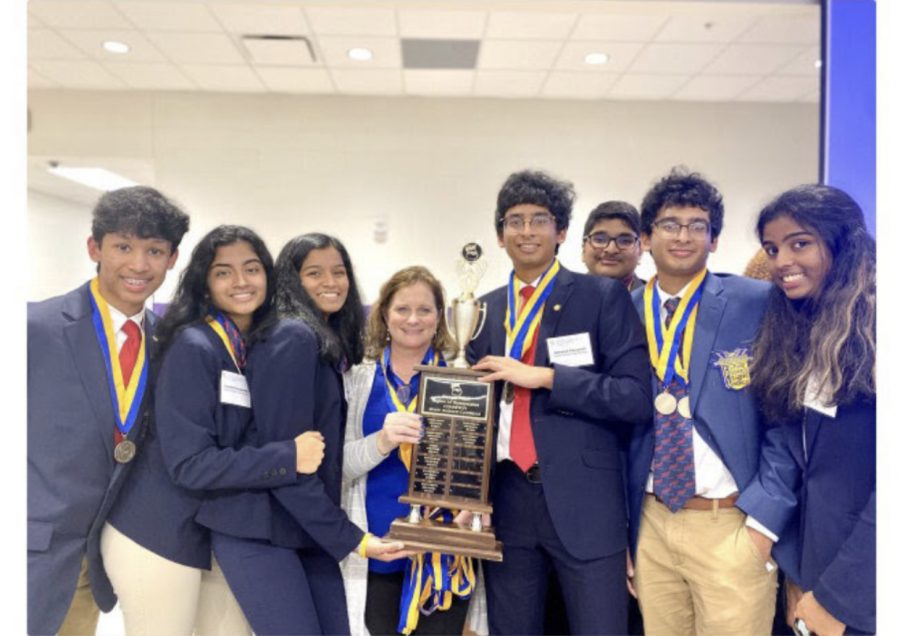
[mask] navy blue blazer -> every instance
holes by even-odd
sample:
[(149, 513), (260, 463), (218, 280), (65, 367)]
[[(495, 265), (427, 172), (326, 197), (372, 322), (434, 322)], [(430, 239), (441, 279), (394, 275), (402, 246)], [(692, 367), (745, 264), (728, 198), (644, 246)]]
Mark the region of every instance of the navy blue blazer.
[[(817, 600), (834, 616), (858, 632), (874, 633), (876, 626), (876, 532), (875, 528), (876, 440), (876, 410), (874, 402), (859, 400), (851, 404), (839, 406), (835, 419), (809, 409), (805, 414), (805, 421), (793, 421), (780, 426), (786, 433), (786, 446), (800, 473), (800, 508), (774, 549), (772, 554), (788, 578), (796, 582), (805, 591), (812, 590)], [(803, 446), (804, 425), (806, 429), (806, 453)]]
[[(28, 305), (27, 435), (28, 473), (28, 632), (32, 634), (56, 634), (73, 599), (83, 556), (87, 557), (91, 590), (99, 608), (109, 612), (117, 600), (100, 558), (99, 535), (108, 514), (136, 463), (142, 458), (150, 397), (145, 393), (141, 411), (128, 437), (138, 444), (137, 458), (129, 464), (118, 464), (113, 458), (115, 419), (104, 362), (92, 321), (89, 285), (85, 284), (70, 293)], [(155, 316), (147, 311), (144, 327), (148, 345), (151, 339)]]
[[(554, 288), (544, 306), (535, 355), (535, 366), (552, 366), (555, 372), (552, 390), (539, 389), (532, 392), (531, 421), (546, 502), (560, 540), (574, 558), (588, 560), (620, 552), (626, 548), (626, 521), (622, 463), (619, 451), (620, 441), (628, 438), (631, 428), (652, 418), (649, 360), (644, 332), (624, 285), (611, 279), (575, 273), (561, 268)], [(487, 303), (487, 325), (467, 349), (467, 358), (473, 363), (486, 355), (505, 355), (506, 335), (504, 325), (507, 303), (507, 289), (504, 285), (481, 298)], [(547, 344), (548, 338), (587, 333), (595, 363), (580, 367), (550, 365)], [(498, 533), (502, 535), (503, 518), (494, 518)]]
[[(264, 540), (283, 547), (322, 549), (340, 560), (358, 545), (364, 533), (351, 523), (340, 508), (341, 397), (336, 377), (319, 358), (315, 335), (304, 325), (294, 321), (280, 321), (268, 336), (250, 349), (246, 371), (253, 409), (221, 404), (218, 385), (222, 370), (234, 370), (224, 345), (206, 325), (184, 329), (165, 357), (158, 389), (158, 422), (164, 458), (177, 485), (205, 492), (195, 518), (200, 525), (231, 536)], [(311, 429), (321, 431), (326, 440), (326, 456), (316, 475), (297, 475), (294, 436)]]
[[(740, 493), (737, 505), (778, 536), (784, 529), (796, 505), (791, 479), (792, 468), (782, 449), (783, 433), (776, 427), (765, 427), (749, 386), (738, 390), (727, 387), (721, 370), (715, 366), (719, 356), (742, 348), (750, 350), (765, 310), (771, 284), (738, 276), (709, 274), (701, 296), (689, 369), (690, 376), (689, 393), (695, 430), (723, 462), (735, 480)], [(653, 424), (651, 420), (647, 425), (636, 430), (630, 445), (628, 474), (631, 548), (634, 555), (640, 523), (642, 503), (653, 457), (654, 439)], [(633, 300), (643, 321), (643, 293), (642, 289), (633, 292)], [(654, 395), (657, 391), (656, 375), (652, 374)]]

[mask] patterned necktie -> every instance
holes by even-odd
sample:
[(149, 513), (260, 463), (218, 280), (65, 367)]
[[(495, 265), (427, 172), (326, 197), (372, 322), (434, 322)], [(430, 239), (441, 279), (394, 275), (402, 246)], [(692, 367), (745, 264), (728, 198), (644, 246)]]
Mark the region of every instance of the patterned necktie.
[[(655, 411), (655, 434), (653, 468), (653, 486), (655, 494), (673, 513), (679, 510), (687, 500), (694, 496), (696, 490), (694, 472), (692, 425), (690, 420), (683, 417), (676, 409), (673, 413), (665, 415)], [(680, 300), (677, 296), (665, 301), (664, 305), (668, 313), (664, 323), (668, 329)], [(667, 389), (677, 401), (688, 395), (687, 388), (676, 380)], [(657, 379), (659, 393), (665, 388)]]
[[(129, 319), (123, 324), (122, 331), (126, 334), (126, 339), (119, 351), (119, 359), (124, 385), (128, 388), (141, 345), (142, 336), (140, 328), (134, 320)], [(124, 438), (117, 426), (114, 432), (114, 443), (117, 444)]]
[[(510, 457), (524, 473), (535, 464), (537, 458), (530, 418), (531, 389), (515, 386), (509, 447)], [(532, 345), (523, 355), (522, 362), (526, 364), (533, 364), (537, 342), (538, 327)], [(524, 307), (535, 290), (535, 286), (527, 285), (520, 290), (522, 309)], [(521, 310), (516, 314), (522, 314)]]
[(246, 343), (239, 329), (233, 321), (228, 316), (223, 316), (222, 323), (233, 348), (235, 360), (240, 370), (246, 368)]

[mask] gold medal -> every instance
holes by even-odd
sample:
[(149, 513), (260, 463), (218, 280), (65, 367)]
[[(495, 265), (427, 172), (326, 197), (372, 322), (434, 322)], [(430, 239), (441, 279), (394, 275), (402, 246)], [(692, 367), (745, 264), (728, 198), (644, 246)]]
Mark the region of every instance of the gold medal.
[(676, 398), (671, 394), (664, 390), (663, 392), (658, 394), (654, 400), (654, 406), (659, 413), (663, 415), (669, 415), (676, 411), (677, 403)]
[(136, 456), (136, 447), (135, 443), (127, 439), (123, 439), (115, 446), (114, 453), (114, 459), (119, 463), (125, 464), (131, 461)]
[(505, 382), (503, 386), (502, 395), (503, 401), (507, 404), (512, 404), (514, 400), (514, 386), (509, 382)]
[(684, 396), (678, 401), (677, 406), (677, 411), (683, 418), (687, 419), (691, 419), (691, 412), (690, 407), (689, 396)]

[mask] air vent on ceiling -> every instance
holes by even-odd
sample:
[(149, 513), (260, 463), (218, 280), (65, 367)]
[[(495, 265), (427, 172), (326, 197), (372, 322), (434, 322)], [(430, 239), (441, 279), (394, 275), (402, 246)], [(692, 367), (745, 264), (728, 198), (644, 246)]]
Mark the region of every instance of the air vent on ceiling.
[(404, 68), (411, 69), (475, 69), (480, 45), (480, 40), (421, 39), (405, 38), (401, 40), (403, 63)]
[(318, 63), (311, 43), (305, 36), (293, 35), (243, 35), (242, 40), (252, 63), (263, 65), (281, 65), (288, 66), (303, 65), (308, 66)]

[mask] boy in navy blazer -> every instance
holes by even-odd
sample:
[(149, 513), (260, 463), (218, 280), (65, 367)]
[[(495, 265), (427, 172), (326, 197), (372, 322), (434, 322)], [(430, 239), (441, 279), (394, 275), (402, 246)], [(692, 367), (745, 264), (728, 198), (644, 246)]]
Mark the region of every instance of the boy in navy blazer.
[[(100, 611), (110, 611), (117, 601), (100, 558), (99, 531), (131, 467), (131, 460), (140, 450), (140, 442), (151, 399), (146, 383), (153, 374), (135, 364), (150, 358), (154, 315), (143, 307), (176, 262), (179, 244), (189, 225), (189, 217), (154, 188), (137, 186), (104, 193), (93, 210), (92, 235), (87, 239), (88, 254), (97, 265), (97, 278), (66, 294), (28, 305), (28, 532), (28, 633), (33, 634), (93, 634)], [(125, 392), (115, 393), (116, 376), (127, 386), (139, 386), (132, 399), (133, 410), (126, 419), (114, 412), (114, 400), (121, 401)]]
[(651, 418), (649, 375), (646, 346), (640, 322), (624, 286), (614, 280), (574, 273), (560, 267), (555, 254), (567, 235), (574, 196), (571, 186), (540, 172), (524, 171), (510, 175), (500, 191), (494, 220), (499, 242), (513, 261), (509, 284), (482, 297), (487, 306), (487, 324), (466, 352), (475, 369), (491, 372), (483, 380), (498, 382), (499, 406), (496, 463), (492, 476), (493, 525), (503, 545), (503, 563), (484, 563), (491, 634), (542, 634), (547, 575), (552, 564), (559, 576), (572, 634), (620, 634), (626, 632), (627, 594), (625, 586), (626, 540), (625, 502), (619, 445), (633, 427)]
[(635, 431), (629, 454), (630, 541), (634, 562), (634, 587), (642, 609), (646, 634), (763, 634), (771, 631), (776, 591), (776, 567), (770, 560), (771, 549), (785, 525), (797, 500), (778, 474), (785, 460), (774, 444), (778, 429), (765, 430), (749, 387), (750, 347), (762, 318), (770, 288), (769, 284), (736, 276), (719, 276), (706, 271), (707, 258), (716, 248), (723, 221), (722, 197), (715, 187), (698, 174), (676, 169), (653, 186), (642, 202), (641, 227), (644, 249), (652, 254), (658, 274), (632, 296), (645, 324), (653, 370), (654, 422)]

